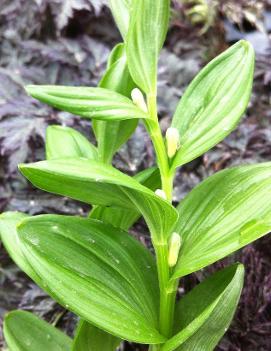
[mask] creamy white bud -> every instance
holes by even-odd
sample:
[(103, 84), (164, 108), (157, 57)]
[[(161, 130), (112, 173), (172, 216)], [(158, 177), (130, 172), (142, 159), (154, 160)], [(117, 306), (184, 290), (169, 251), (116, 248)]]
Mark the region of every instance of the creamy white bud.
[(155, 192), (156, 195), (163, 199), (167, 200), (167, 197), (164, 191), (160, 189), (157, 189)]
[(140, 108), (142, 110), (147, 113), (148, 111), (148, 109), (143, 95), (141, 91), (137, 88), (136, 88), (132, 90), (131, 95), (132, 100), (134, 104)]
[(168, 263), (169, 267), (174, 267), (176, 264), (178, 260), (180, 248), (181, 248), (182, 241), (181, 237), (178, 233), (174, 232), (173, 232), (170, 238), (169, 243), (169, 244)]
[(167, 129), (166, 134), (167, 152), (169, 158), (172, 158), (176, 153), (179, 147), (180, 139), (179, 131), (175, 128), (171, 127)]

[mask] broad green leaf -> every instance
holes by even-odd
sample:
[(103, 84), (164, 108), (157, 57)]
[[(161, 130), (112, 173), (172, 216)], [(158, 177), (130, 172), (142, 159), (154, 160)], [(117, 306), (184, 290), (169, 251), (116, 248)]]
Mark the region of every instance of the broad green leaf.
[(215, 347), (229, 326), (232, 319), (238, 303), (243, 285), (244, 273), (244, 269), (242, 265), (234, 265), (216, 273), (197, 286), (182, 299), (176, 306), (174, 330), (175, 335), (162, 346), (161, 351), (190, 351), (194, 350), (199, 351), (212, 351)]
[(159, 53), (163, 45), (166, 35), (168, 29), (170, 4), (169, 0), (132, 0), (131, 5), (131, 16), (126, 44), (127, 46), (127, 50), (128, 64), (131, 75), (136, 84), (146, 93), (156, 93), (157, 73), (157, 66)]
[(126, 36), (128, 31), (130, 15), (129, 12), (131, 0), (109, 0), (109, 5), (111, 9), (113, 16), (122, 36), (124, 40)]
[(9, 313), (5, 316), (3, 330), (5, 339), (8, 345), (10, 351), (70, 351), (72, 343), (70, 338), (60, 331), (51, 325), (29, 312), (17, 310)]
[[(86, 158), (88, 154), (87, 145), (86, 143), (86, 152), (83, 153), (84, 143), (80, 143), (81, 138), (77, 138), (77, 131), (74, 136), (73, 132), (70, 134), (70, 128), (54, 126), (49, 126), (49, 134), (47, 128), (47, 138), (46, 145), (47, 151), (50, 147), (50, 152), (46, 152), (50, 159), (58, 158), (60, 154), (65, 153), (67, 157), (71, 157), (75, 156), (82, 157), (84, 153)], [(102, 221), (113, 225), (124, 230), (128, 230), (133, 223), (141, 216), (137, 209), (131, 210), (123, 208), (107, 207), (96, 206), (91, 212), (90, 217), (94, 219), (98, 219)], [(153, 167), (145, 170), (136, 175), (134, 178), (140, 183), (153, 191), (161, 187), (160, 173), (158, 169)], [(62, 150), (63, 143), (57, 144), (57, 147), (54, 147), (54, 137), (58, 138), (61, 137), (62, 132), (67, 139), (66, 144), (69, 143), (67, 149)], [(76, 144), (81, 144), (79, 149)], [(76, 139), (76, 143), (72, 142)], [(57, 132), (59, 128), (60, 133)], [(71, 136), (75, 138), (68, 138)], [(91, 155), (89, 152), (89, 158)]]
[[(28, 262), (24, 256), (21, 249), (20, 244), (20, 240), (17, 233), (17, 225), (24, 219), (29, 217), (23, 213), (15, 212), (7, 212), (0, 215), (0, 236), (3, 243), (10, 256), (19, 267), (29, 276), (38, 283), (41, 287), (45, 288), (41, 279), (37, 275)], [(110, 340), (112, 340), (112, 345), (118, 341), (120, 340), (115, 337), (100, 330), (98, 335), (100, 336), (104, 335), (106, 341), (106, 345), (110, 346)], [(75, 342), (77, 349), (81, 351), (79, 348), (80, 344), (81, 346), (82, 340), (78, 330), (77, 338), (79, 339)], [(85, 334), (88, 327), (84, 326), (81, 332)], [(90, 330), (94, 330), (95, 327), (89, 326)], [(79, 327), (81, 330), (81, 322)], [(89, 325), (89, 323), (85, 322), (84, 323)], [(77, 350), (76, 347), (73, 351)]]
[(82, 87), (59, 86), (51, 85), (30, 85), (25, 88), (29, 95), (47, 104), (62, 110), (90, 119), (95, 119), (109, 121), (117, 121), (133, 119), (145, 119), (150, 117), (147, 114), (138, 108), (136, 106), (131, 100), (124, 96), (111, 90), (102, 88)]
[(93, 160), (73, 159), (68, 159), (43, 161), (35, 163), (20, 165), (20, 169), (23, 175), (35, 185), (43, 190), (75, 199), (89, 204), (112, 207), (122, 207), (129, 210), (137, 209), (144, 217), (151, 231), (153, 241), (157, 243), (165, 242), (178, 216), (176, 209), (168, 202), (155, 195), (154, 192), (142, 185), (136, 180), (122, 173), (111, 166), (102, 164)]
[(98, 159), (98, 154), (97, 149), (79, 132), (72, 128), (55, 125), (47, 127), (46, 134), (46, 159), (53, 159), (69, 157), (80, 157), (90, 159)]
[(271, 163), (262, 163), (260, 164), (242, 166), (221, 171), (208, 178), (190, 192), (178, 207), (179, 215), (179, 220), (175, 229), (182, 236), (183, 242), (180, 253), (178, 262), (174, 272), (176, 278), (198, 270), (226, 256), (248, 244), (268, 233), (271, 229)]
[(141, 343), (161, 343), (166, 339), (157, 332), (159, 292), (155, 262), (153, 257), (146, 248), (125, 232), (99, 221), (85, 218), (51, 215), (43, 215), (24, 220), (19, 226), (18, 230), (24, 254), (36, 273), (44, 283), (43, 287), (53, 298), (88, 322), (108, 332), (121, 338)]
[[(118, 122), (117, 121), (109, 122), (105, 121), (93, 120), (92, 123), (98, 144), (99, 156), (102, 161), (106, 163), (110, 163), (114, 154), (124, 142), (125, 143), (134, 131), (138, 123), (138, 118)], [(107, 70), (104, 75), (99, 85), (102, 88), (106, 88), (121, 94), (129, 98), (131, 97), (131, 92), (135, 85), (130, 75), (127, 64), (126, 52), (125, 49), (124, 44), (118, 44), (113, 50), (110, 56)]]
[(252, 88), (254, 68), (254, 50), (248, 42), (242, 40), (228, 49), (209, 63), (194, 79), (187, 89), (178, 106), (173, 119), (172, 126), (178, 129), (180, 134), (180, 148), (173, 161), (173, 167), (178, 167), (194, 159), (207, 151), (226, 137), (236, 127), (248, 104)]
[[(118, 208), (114, 207), (103, 207), (97, 206), (90, 212), (90, 217), (94, 219), (98, 219), (104, 222), (111, 224), (116, 227), (127, 230), (138, 220), (140, 216), (140, 212), (135, 208), (134, 210), (128, 209), (121, 207)], [(156, 168), (150, 168), (141, 172), (134, 177), (138, 182), (145, 186), (153, 191), (161, 187), (160, 171)]]
[(72, 351), (116, 351), (116, 349), (119, 345), (121, 341), (120, 339), (101, 330), (82, 320), (81, 320), (77, 328), (76, 333), (72, 347)]
[(17, 212), (6, 212), (0, 215), (0, 236), (5, 248), (13, 260), (19, 267), (22, 270), (33, 279), (37, 279), (37, 276), (31, 266), (25, 258), (20, 246), (20, 242), (17, 231), (17, 225), (24, 219), (29, 217), (23, 213)]

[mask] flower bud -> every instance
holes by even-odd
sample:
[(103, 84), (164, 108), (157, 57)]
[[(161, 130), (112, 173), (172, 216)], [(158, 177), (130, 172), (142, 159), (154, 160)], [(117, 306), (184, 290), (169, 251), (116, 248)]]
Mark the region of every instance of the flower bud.
[(147, 113), (148, 111), (148, 109), (143, 95), (141, 91), (137, 88), (136, 88), (132, 90), (131, 95), (132, 100), (134, 104), (140, 108), (142, 110)]
[(176, 128), (171, 127), (167, 129), (166, 134), (167, 152), (169, 158), (172, 158), (176, 153), (179, 147), (179, 143), (180, 139), (179, 132)]
[(182, 241), (181, 237), (178, 233), (174, 232), (173, 232), (170, 238), (169, 243), (169, 244), (168, 263), (169, 267), (174, 267), (176, 264), (178, 260), (179, 253), (181, 246)]
[(167, 200), (167, 197), (164, 191), (160, 189), (157, 189), (155, 192), (156, 195), (165, 200)]

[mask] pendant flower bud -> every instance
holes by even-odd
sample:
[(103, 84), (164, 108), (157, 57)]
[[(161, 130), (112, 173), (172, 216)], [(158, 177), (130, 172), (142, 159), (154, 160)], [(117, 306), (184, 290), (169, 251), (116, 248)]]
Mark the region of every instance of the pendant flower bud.
[(134, 104), (142, 110), (147, 113), (148, 111), (148, 109), (143, 95), (141, 91), (137, 88), (136, 88), (132, 90), (131, 95), (132, 100)]
[(159, 189), (158, 188), (155, 192), (156, 195), (165, 200), (167, 200), (167, 198), (166, 194), (163, 190)]
[(169, 158), (170, 158), (174, 157), (179, 147), (180, 139), (180, 137), (178, 129), (171, 127), (167, 129), (166, 134), (167, 152)]
[(174, 267), (176, 264), (178, 260), (180, 248), (181, 248), (182, 240), (181, 236), (178, 233), (174, 232), (173, 232), (170, 238), (169, 242), (169, 246), (168, 263), (169, 267)]

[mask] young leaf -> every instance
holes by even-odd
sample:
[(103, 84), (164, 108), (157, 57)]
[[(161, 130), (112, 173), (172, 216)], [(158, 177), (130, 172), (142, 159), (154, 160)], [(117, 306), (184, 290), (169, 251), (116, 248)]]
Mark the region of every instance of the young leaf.
[[(112, 207), (105, 207), (97, 206), (90, 212), (90, 217), (94, 219), (98, 219), (104, 222), (111, 224), (116, 227), (127, 230), (138, 220), (140, 216), (140, 212), (135, 208), (134, 210), (122, 208)], [(139, 183), (154, 191), (161, 186), (160, 171), (156, 168), (150, 168), (141, 172), (134, 177)]]
[(124, 43), (118, 43), (113, 49), (110, 55), (108, 62), (108, 66), (106, 71), (99, 84), (100, 87), (118, 92), (118, 93), (130, 98), (131, 96), (131, 92), (136, 86), (132, 79), (128, 69), (127, 63), (127, 59), (125, 47)]
[(176, 209), (168, 202), (155, 195), (152, 191), (142, 185), (134, 179), (124, 174), (110, 166), (102, 164), (93, 160), (74, 159), (68, 158), (69, 159), (43, 161), (31, 164), (20, 165), (20, 169), (23, 175), (35, 185), (43, 190), (72, 198), (89, 204), (113, 207), (120, 207), (134, 211), (135, 207), (144, 217), (151, 231), (153, 241), (162, 243), (166, 241), (172, 227), (176, 221), (178, 215)]
[[(99, 156), (102, 161), (106, 163), (110, 163), (114, 154), (124, 142), (125, 143), (134, 131), (138, 123), (138, 119), (131, 119), (125, 121), (113, 122), (94, 120), (93, 119), (92, 124), (98, 144)], [(119, 93), (129, 98), (131, 97), (131, 91), (136, 87), (130, 75), (127, 64), (126, 52), (125, 49), (124, 44), (119, 44), (113, 49), (108, 62), (108, 68), (100, 82), (99, 86)]]
[(101, 330), (86, 322), (87, 321), (80, 320), (76, 330), (76, 334), (74, 340), (71, 351), (116, 351), (116, 349), (119, 345), (121, 341), (120, 339), (112, 335)]
[(180, 136), (180, 148), (173, 162), (174, 168), (182, 165), (194, 159), (207, 151), (226, 137), (235, 128), (243, 114), (248, 104), (252, 88), (254, 67), (254, 51), (251, 45), (247, 42), (242, 40), (211, 61), (196, 77), (188, 87), (180, 102), (173, 118), (172, 127), (178, 128)]
[(104, 88), (80, 87), (59, 86), (49, 85), (30, 85), (25, 88), (29, 95), (49, 105), (68, 112), (90, 119), (96, 119), (108, 121), (117, 121), (133, 119), (145, 119), (150, 117), (147, 114), (138, 108), (136, 106), (130, 99), (120, 94)]
[(185, 351), (189, 350), (206, 351), (212, 351), (215, 347), (229, 326), (232, 319), (238, 303), (243, 285), (244, 273), (244, 269), (242, 265), (234, 265), (216, 273), (197, 286), (182, 299), (176, 306), (174, 329), (175, 335), (162, 346), (161, 351)]
[(166, 339), (157, 332), (159, 293), (156, 268), (154, 259), (148, 250), (127, 233), (98, 221), (85, 218), (51, 215), (43, 215), (24, 220), (18, 228), (19, 235), (25, 256), (37, 274), (44, 283), (43, 288), (57, 301), (90, 323), (121, 338), (141, 343), (161, 343)]
[(200, 269), (226, 256), (248, 244), (268, 233), (271, 229), (271, 163), (261, 163), (263, 164), (249, 165), (223, 170), (208, 178), (190, 192), (177, 208), (180, 215), (175, 231), (181, 234), (183, 241), (177, 265), (174, 272), (174, 277), (178, 277), (183, 276)]
[(109, 0), (109, 5), (111, 9), (113, 16), (122, 36), (124, 40), (126, 36), (128, 31), (130, 15), (129, 14), (131, 0)]
[(51, 350), (60, 351), (70, 351), (72, 343), (70, 338), (56, 328), (29, 312), (17, 310), (9, 313), (5, 316), (3, 330), (5, 339), (8, 345), (10, 351), (47, 351)]
[(164, 42), (168, 28), (169, 20), (169, 14), (170, 4), (169, 0), (132, 0), (131, 5), (131, 16), (126, 44), (127, 48), (128, 64), (131, 75), (136, 84), (146, 93), (156, 93), (157, 71), (158, 56)]
[(90, 159), (98, 159), (98, 153), (96, 148), (79, 132), (72, 128), (55, 125), (50, 125), (52, 126), (47, 127), (46, 134), (46, 159), (55, 159), (69, 157), (80, 157)]

